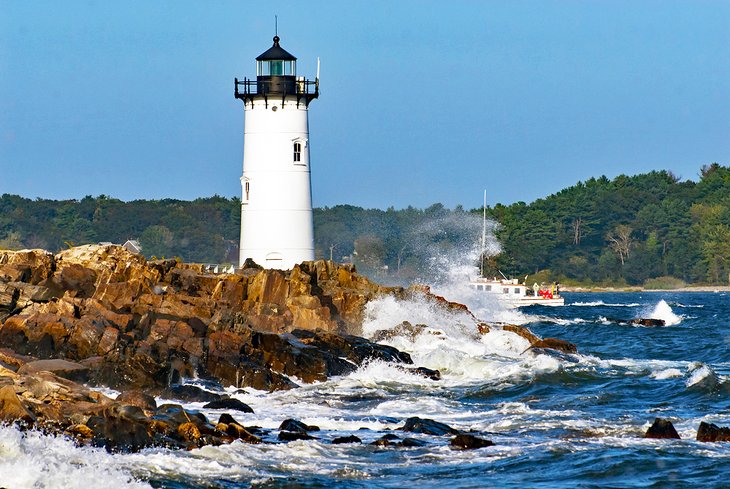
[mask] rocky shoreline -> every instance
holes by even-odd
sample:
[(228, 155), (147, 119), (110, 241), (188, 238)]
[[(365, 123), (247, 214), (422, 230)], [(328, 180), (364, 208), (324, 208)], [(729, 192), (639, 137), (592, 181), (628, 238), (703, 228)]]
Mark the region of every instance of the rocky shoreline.
[[(360, 331), (366, 302), (386, 294), (402, 299), (417, 295), (443, 309), (463, 312), (467, 308), (431, 294), (423, 286), (409, 289), (380, 286), (357, 274), (354, 267), (324, 261), (306, 262), (289, 271), (265, 270), (251, 263), (235, 274), (206, 274), (202, 267), (171, 260), (151, 261), (114, 245), (89, 245), (68, 249), (55, 255), (43, 250), (0, 251), (0, 422), (71, 436), (79, 443), (106, 447), (110, 450), (135, 450), (152, 446), (190, 448), (239, 440), (258, 444), (268, 434), (255, 427), (245, 427), (235, 421), (235, 412), (251, 409), (235, 399), (223, 397), (193, 386), (179, 385), (182, 378), (199, 377), (222, 385), (272, 391), (293, 388), (300, 382), (309, 383), (352, 372), (365, 362), (373, 359), (400, 364), (404, 370), (438, 381), (440, 372), (413, 365), (409, 354), (352, 334)], [(186, 401), (210, 401), (210, 409), (229, 409), (215, 423), (176, 404), (156, 405), (155, 396)], [(115, 400), (88, 386), (108, 387), (122, 392)], [(279, 440), (297, 439), (296, 430), (281, 429)]]
[[(290, 271), (264, 270), (250, 262), (235, 274), (209, 274), (200, 266), (165, 260), (149, 262), (117, 245), (87, 245), (52, 254), (44, 250), (0, 251), (0, 422), (71, 437), (78, 443), (104, 447), (110, 451), (132, 451), (155, 446), (183, 449), (240, 441), (248, 443), (274, 443), (323, 437), (296, 419), (283, 420), (277, 433), (237, 422), (236, 417), (252, 409), (237, 399), (180, 383), (182, 379), (194, 377), (234, 389), (249, 387), (265, 391), (283, 390), (353, 372), (367, 361), (380, 360), (401, 366), (403, 370), (439, 382), (440, 372), (415, 365), (408, 354), (378, 342), (392, 334), (419, 335), (427, 326), (404, 321), (376, 334), (374, 341), (360, 337), (367, 302), (389, 295), (400, 300), (416, 298), (447, 313), (467, 314), (474, 320), (474, 335), (487, 334), (495, 327), (520, 336), (534, 349), (564, 355), (577, 352), (575, 345), (559, 339), (539, 337), (523, 326), (481, 324), (466, 307), (430, 293), (426, 287), (383, 287), (358, 274), (352, 265), (339, 265), (326, 261), (304, 262)], [(404, 432), (449, 437), (454, 448), (478, 448), (492, 445), (482, 434), (462, 433), (432, 419), (408, 418), (400, 429)], [(157, 404), (155, 397), (186, 402), (205, 402), (204, 408), (221, 413), (216, 421), (178, 404)], [(372, 444), (397, 447), (419, 446), (420, 440), (388, 433)], [(360, 443), (358, 436), (332, 438), (330, 443)], [(116, 399), (102, 393), (96, 387), (108, 387), (120, 392)]]

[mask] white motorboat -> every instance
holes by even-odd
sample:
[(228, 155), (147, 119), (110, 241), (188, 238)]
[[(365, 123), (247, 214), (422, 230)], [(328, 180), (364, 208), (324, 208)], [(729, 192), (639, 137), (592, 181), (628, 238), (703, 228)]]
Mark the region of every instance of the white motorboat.
[(538, 286), (528, 287), (524, 284), (520, 284), (517, 279), (504, 279), (480, 277), (470, 281), (469, 286), (477, 291), (485, 294), (489, 294), (501, 303), (509, 307), (517, 307), (533, 305), (556, 306), (563, 306), (565, 302), (564, 298), (559, 293), (559, 286), (554, 284), (547, 288)]
[(485, 277), (483, 267), (487, 236), (486, 211), (486, 190), (484, 194), (483, 217), (483, 226), (481, 242), (480, 267), (480, 277), (469, 282), (469, 286), (478, 291), (489, 294), (508, 307), (517, 307), (533, 305), (558, 306), (563, 306), (565, 302), (559, 291), (559, 284), (555, 283), (548, 287), (541, 286), (536, 283), (532, 287), (528, 287), (526, 283), (520, 284), (518, 279), (508, 279), (503, 274), (501, 279), (495, 277), (490, 279)]

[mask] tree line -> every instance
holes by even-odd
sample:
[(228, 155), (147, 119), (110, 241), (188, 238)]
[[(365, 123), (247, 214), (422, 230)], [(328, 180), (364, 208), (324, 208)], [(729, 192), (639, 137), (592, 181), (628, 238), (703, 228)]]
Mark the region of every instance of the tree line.
[[(531, 203), (498, 204), (487, 209), (490, 237), (482, 265), (487, 274), (515, 276), (540, 275), (546, 280), (592, 284), (646, 284), (656, 280), (675, 283), (727, 283), (730, 277), (730, 168), (715, 163), (701, 167), (697, 181), (682, 180), (666, 170), (631, 176), (593, 178)], [(56, 251), (69, 246), (99, 242), (123, 243), (130, 238), (139, 240), (147, 257), (179, 257), (188, 262), (236, 263), (240, 228), (240, 199), (217, 196), (186, 201), (172, 199), (123, 201), (103, 195), (75, 200), (30, 199), (6, 193), (0, 197), (0, 248), (41, 248)], [(437, 267), (462, 266), (478, 271), (483, 209), (447, 208), (438, 203), (424, 209), (366, 209), (348, 204), (314, 209), (316, 257), (354, 262), (361, 271), (382, 280), (404, 283), (425, 278)]]

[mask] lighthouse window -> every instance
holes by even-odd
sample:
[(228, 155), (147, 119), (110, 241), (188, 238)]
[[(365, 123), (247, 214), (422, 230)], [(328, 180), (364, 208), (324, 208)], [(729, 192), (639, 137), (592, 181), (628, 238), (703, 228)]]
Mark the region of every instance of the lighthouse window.
[(282, 61), (276, 60), (278, 61), (271, 61), (270, 64), (270, 74), (273, 75), (279, 75), (279, 76), (283, 74), (283, 61)]
[(292, 76), (296, 74), (296, 61), (274, 60), (269, 61), (257, 61), (257, 76)]
[(293, 161), (296, 162), (300, 162), (301, 160), (301, 143), (299, 142), (295, 142), (293, 146)]

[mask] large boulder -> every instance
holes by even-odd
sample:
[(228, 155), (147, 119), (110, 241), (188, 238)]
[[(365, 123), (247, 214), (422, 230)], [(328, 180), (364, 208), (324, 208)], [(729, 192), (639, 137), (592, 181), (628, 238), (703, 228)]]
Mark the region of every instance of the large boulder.
[(706, 442), (717, 442), (730, 441), (730, 428), (726, 427), (720, 427), (712, 423), (701, 422), (698, 429), (696, 437), (697, 441)]
[(654, 422), (647, 430), (643, 438), (660, 439), (680, 439), (680, 437), (670, 420), (662, 418), (655, 418)]
[(452, 434), (453, 435), (459, 435), (459, 431), (443, 423), (426, 418), (412, 417), (406, 420), (404, 425), (401, 429), (406, 432), (420, 433), (425, 434), (441, 436)]
[(78, 382), (84, 382), (88, 381), (89, 375), (89, 368), (78, 363), (60, 359), (46, 359), (33, 361), (26, 363), (19, 368), (17, 374), (33, 374), (44, 371), (51, 372), (61, 377)]

